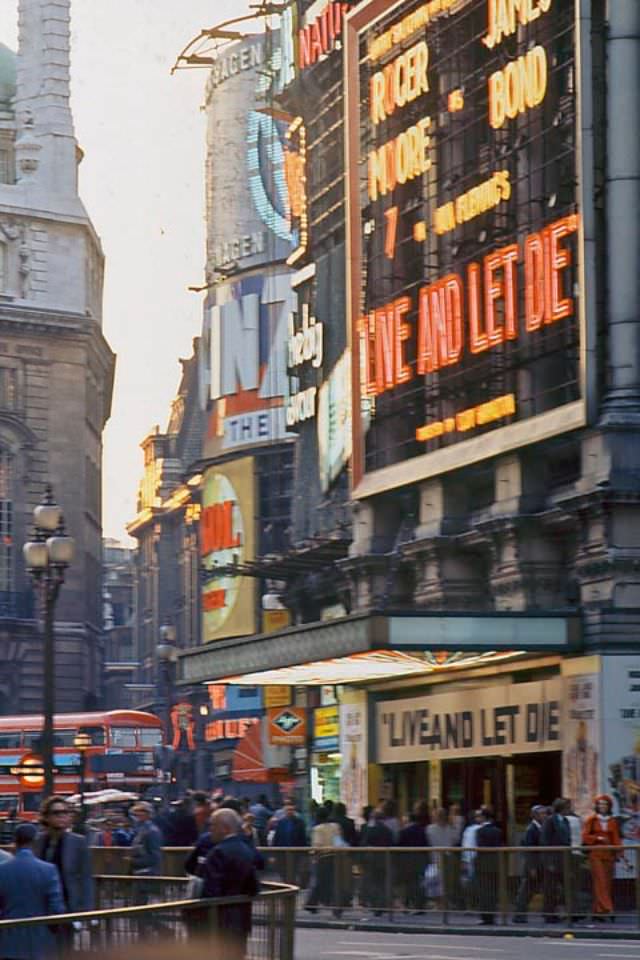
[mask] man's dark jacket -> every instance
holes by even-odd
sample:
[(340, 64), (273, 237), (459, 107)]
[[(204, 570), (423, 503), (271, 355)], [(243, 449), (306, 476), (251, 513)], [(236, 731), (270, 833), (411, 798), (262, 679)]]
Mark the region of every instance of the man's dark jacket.
[(274, 847), (303, 847), (307, 846), (307, 838), (305, 824), (301, 817), (296, 815), (293, 817), (282, 817), (278, 822), (274, 833), (273, 844)]
[(176, 809), (171, 812), (167, 818), (165, 832), (165, 846), (180, 847), (189, 847), (196, 843), (198, 839), (198, 831), (195, 818), (192, 814), (180, 809)]
[[(477, 831), (475, 840), (477, 848), (490, 848), (501, 847), (503, 843), (502, 833), (499, 827), (493, 822), (489, 821), (481, 825)], [(476, 871), (478, 875), (489, 873), (497, 873), (499, 868), (498, 853), (487, 853), (485, 854), (478, 854), (476, 862)]]
[[(209, 853), (202, 869), (203, 883), (202, 898), (240, 896), (253, 897), (257, 895), (259, 886), (252, 850), (238, 834), (227, 838), (216, 845)], [(251, 930), (251, 903), (221, 907), (219, 913), (219, 925), (221, 929), (245, 935)]]
[(571, 832), (569, 823), (566, 817), (560, 814), (555, 814), (548, 816), (542, 826), (540, 840), (540, 845), (544, 847), (549, 846), (561, 846), (566, 847), (571, 846)]
[[(202, 868), (210, 851), (214, 846), (210, 831), (208, 830), (200, 835), (197, 842), (186, 859), (184, 866), (186, 873), (196, 876), (203, 876)], [(243, 832), (238, 835), (252, 853), (254, 865), (257, 870), (265, 870), (265, 861), (263, 856), (256, 847), (253, 839), (254, 838)]]
[(369, 847), (382, 847), (393, 846), (393, 835), (390, 829), (382, 822), (378, 821), (371, 825), (365, 825), (361, 831), (360, 846)]
[[(86, 837), (67, 831), (60, 836), (56, 849), (54, 860), (60, 875), (66, 909), (70, 912), (90, 911), (94, 909), (94, 887), (89, 848)], [(33, 850), (35, 856), (42, 860), (48, 860), (47, 853), (50, 840), (48, 832), (42, 831), (36, 838)]]
[[(542, 826), (532, 819), (529, 824), (522, 840), (522, 846), (530, 849), (539, 847), (541, 843), (541, 834)], [(542, 865), (540, 855), (533, 851), (525, 854), (524, 865), (526, 870), (531, 871), (538, 870)]]

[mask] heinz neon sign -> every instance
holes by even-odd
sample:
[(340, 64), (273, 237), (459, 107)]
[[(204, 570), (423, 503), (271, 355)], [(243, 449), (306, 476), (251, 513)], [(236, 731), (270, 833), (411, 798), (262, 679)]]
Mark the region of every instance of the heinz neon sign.
[[(366, 495), (400, 485), (403, 475), (395, 466), (420, 456), (425, 469), (411, 468), (412, 478), (437, 474), (439, 461), (448, 469), (465, 464), (465, 444), (475, 460), (531, 441), (526, 421), (537, 417), (543, 437), (584, 425), (586, 414), (585, 331), (587, 308), (582, 287), (581, 154), (578, 149), (579, 28), (574, 0), (407, 0), (400, 2), (362, 0), (344, 20), (349, 290), (349, 316), (352, 338), (353, 476), (356, 489), (366, 476)], [(468, 444), (474, 435), (506, 430), (493, 445)]]

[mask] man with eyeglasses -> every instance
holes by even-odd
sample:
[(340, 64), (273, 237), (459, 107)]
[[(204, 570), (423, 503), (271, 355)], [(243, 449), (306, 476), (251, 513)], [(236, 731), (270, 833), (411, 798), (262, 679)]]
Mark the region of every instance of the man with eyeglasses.
[(36, 840), (34, 850), (39, 859), (56, 865), (61, 880), (65, 905), (68, 912), (92, 911), (94, 904), (90, 852), (86, 839), (70, 831), (71, 809), (65, 800), (57, 796), (52, 796), (45, 800), (41, 807), (41, 830)]

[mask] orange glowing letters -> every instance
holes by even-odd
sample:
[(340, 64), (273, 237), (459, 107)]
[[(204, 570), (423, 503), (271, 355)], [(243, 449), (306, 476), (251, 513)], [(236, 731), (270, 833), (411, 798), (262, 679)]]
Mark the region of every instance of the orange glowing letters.
[(572, 250), (564, 241), (579, 228), (579, 215), (573, 214), (556, 221), (542, 230), (525, 238), (522, 254), (517, 244), (510, 244), (490, 253), (481, 262), (472, 262), (467, 266), (466, 282), (461, 274), (453, 273), (421, 288), (418, 294), (415, 340), (415, 363), (410, 362), (414, 329), (409, 317), (415, 306), (410, 297), (404, 296), (374, 310), (360, 321), (363, 390), (367, 396), (376, 396), (412, 379), (414, 375), (424, 376), (460, 362), (466, 344), (469, 354), (477, 355), (506, 341), (518, 339), (520, 331), (518, 308), (518, 268), (521, 260), (524, 286), (524, 331), (531, 333), (574, 314), (574, 302), (566, 272), (572, 263)]
[(457, 363), (460, 358), (463, 342), (462, 315), (462, 306), (464, 293), (462, 280), (458, 274), (452, 274), (435, 283), (421, 289), (419, 296), (418, 327), (417, 370), (419, 375), (435, 372), (442, 367)]

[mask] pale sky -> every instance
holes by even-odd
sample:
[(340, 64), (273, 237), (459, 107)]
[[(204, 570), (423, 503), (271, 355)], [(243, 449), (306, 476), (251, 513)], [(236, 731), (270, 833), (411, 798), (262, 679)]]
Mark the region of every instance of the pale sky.
[[(248, 12), (248, 0), (72, 0), (72, 104), (77, 138), (85, 154), (80, 170), (80, 193), (103, 243), (106, 259), (103, 330), (118, 358), (112, 416), (105, 432), (104, 488), (104, 535), (125, 539), (125, 524), (134, 517), (137, 487), (142, 471), (141, 440), (156, 422), (164, 429), (179, 380), (178, 358), (190, 356), (192, 338), (200, 332), (202, 295), (186, 291), (188, 286), (204, 284), (204, 225), (203, 216), (205, 121), (200, 109), (207, 76), (205, 69), (182, 71), (170, 77), (170, 69), (180, 51), (201, 29)], [(0, 41), (17, 49), (17, 0), (0, 0)]]

